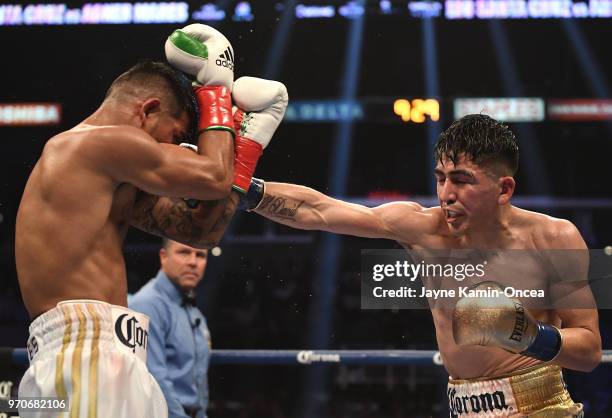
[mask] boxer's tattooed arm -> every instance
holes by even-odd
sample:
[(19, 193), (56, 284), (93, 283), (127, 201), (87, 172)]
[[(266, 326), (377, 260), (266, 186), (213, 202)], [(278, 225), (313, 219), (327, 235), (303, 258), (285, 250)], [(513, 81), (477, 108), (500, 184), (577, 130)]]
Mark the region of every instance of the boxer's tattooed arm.
[[(224, 202), (216, 204), (223, 209), (221, 214), (217, 217), (215, 222), (211, 228), (210, 233), (218, 237), (216, 241), (220, 240), (220, 239), (232, 218), (240, 202), (240, 196), (237, 192), (233, 191), (227, 198), (222, 201), (217, 202)], [(205, 203), (206, 202), (201, 202), (201, 205)]]
[(298, 211), (304, 203), (303, 199), (301, 201), (269, 194), (265, 194), (257, 209), (259, 211), (277, 218), (294, 221)]
[(146, 232), (181, 242), (189, 245), (210, 247), (216, 244), (221, 238), (239, 203), (239, 197), (237, 193), (233, 193), (223, 200), (200, 202), (196, 208), (192, 209), (187, 206), (186, 202), (181, 199), (172, 199), (164, 197), (160, 197), (142, 193), (136, 203), (131, 222), (132, 225)]

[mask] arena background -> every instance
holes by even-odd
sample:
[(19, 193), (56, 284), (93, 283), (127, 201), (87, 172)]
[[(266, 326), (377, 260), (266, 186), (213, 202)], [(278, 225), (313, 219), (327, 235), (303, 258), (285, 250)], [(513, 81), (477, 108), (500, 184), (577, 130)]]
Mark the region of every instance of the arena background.
[[(0, 106), (1, 164), (4, 172), (0, 199), (1, 263), (0, 292), (0, 346), (25, 347), (29, 319), (20, 299), (14, 263), (14, 228), (16, 212), (25, 182), (46, 141), (56, 133), (71, 127), (97, 108), (113, 78), (141, 58), (163, 59), (163, 43), (171, 31), (193, 21), (217, 26), (235, 46), (236, 76), (249, 75), (278, 79), (289, 88), (291, 108), (258, 166), (257, 175), (265, 179), (304, 184), (330, 194), (373, 204), (391, 199), (412, 199), (434, 205), (431, 148), (437, 134), (451, 123), (462, 98), (530, 98), (526, 100), (478, 101), (471, 107), (506, 120), (520, 138), (521, 158), (517, 194), (524, 207), (572, 220), (578, 226), (591, 249), (612, 245), (610, 162), (612, 151), (612, 101), (610, 93), (612, 1), (303, 1), (282, 1), (158, 3), (55, 3), (55, 8), (37, 4), (0, 4), (0, 36), (3, 52)], [(238, 214), (221, 244), (222, 256), (212, 257), (197, 300), (208, 319), (215, 348), (249, 349), (436, 349), (433, 325), (428, 311), (360, 311), (360, 249), (398, 247), (393, 242), (343, 237), (293, 230), (268, 222), (253, 214)], [(211, 417), (413, 417), (448, 416), (444, 395), (445, 374), (440, 367), (410, 366), (238, 366), (213, 366), (210, 371)], [(574, 398), (585, 403), (588, 417), (612, 417), (611, 365), (601, 365), (591, 374), (568, 372), (566, 376)], [(159, 239), (131, 230), (125, 243), (130, 291), (135, 291), (156, 273)], [(4, 359), (0, 365), (0, 381), (17, 383), (22, 369)], [(612, 348), (610, 311), (600, 311), (604, 348)], [(22, 103), (43, 105), (23, 112)]]

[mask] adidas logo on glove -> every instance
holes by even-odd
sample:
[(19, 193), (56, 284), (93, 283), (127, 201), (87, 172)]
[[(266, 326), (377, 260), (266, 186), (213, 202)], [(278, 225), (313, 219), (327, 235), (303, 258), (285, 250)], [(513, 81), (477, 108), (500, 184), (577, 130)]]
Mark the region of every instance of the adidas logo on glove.
[(233, 54), (230, 47), (228, 47), (220, 56), (219, 54), (219, 58), (215, 61), (216, 65), (225, 67), (233, 71), (234, 67), (234, 61)]

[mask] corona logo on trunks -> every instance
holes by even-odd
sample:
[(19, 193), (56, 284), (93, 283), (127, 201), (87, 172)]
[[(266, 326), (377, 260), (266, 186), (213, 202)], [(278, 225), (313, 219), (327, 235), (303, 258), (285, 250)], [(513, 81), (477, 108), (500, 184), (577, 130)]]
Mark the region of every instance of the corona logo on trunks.
[(336, 354), (323, 354), (315, 353), (312, 351), (300, 351), (297, 355), (297, 361), (302, 364), (310, 364), (314, 362), (333, 362), (337, 363), (340, 362), (340, 355)]
[(487, 416), (492, 416), (491, 413), (495, 414), (498, 411), (503, 411), (509, 409), (504, 393), (500, 391), (483, 392), (478, 394), (473, 394), (469, 396), (465, 396), (457, 395), (457, 390), (449, 387), (448, 392), (450, 415), (453, 418), (458, 418), (466, 414), (470, 416), (474, 413), (478, 414), (482, 413)]
[(115, 325), (115, 332), (120, 342), (129, 348), (135, 353), (136, 347), (140, 347), (146, 351), (148, 331), (139, 326), (139, 322), (135, 316), (129, 316), (129, 314), (122, 314), (117, 319)]
[(0, 399), (10, 399), (13, 385), (13, 382), (9, 381), (0, 381)]
[(35, 336), (31, 336), (27, 342), (27, 350), (28, 356), (30, 361), (32, 361), (39, 348), (37, 340)]

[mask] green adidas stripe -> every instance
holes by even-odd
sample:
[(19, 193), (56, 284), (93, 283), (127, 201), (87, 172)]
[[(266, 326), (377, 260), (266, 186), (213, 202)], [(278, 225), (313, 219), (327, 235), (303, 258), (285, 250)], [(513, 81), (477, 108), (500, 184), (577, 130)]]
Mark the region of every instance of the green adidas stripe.
[(185, 52), (190, 54), (204, 59), (208, 59), (208, 51), (206, 45), (182, 31), (180, 30), (176, 30), (170, 35), (169, 39), (175, 46)]

